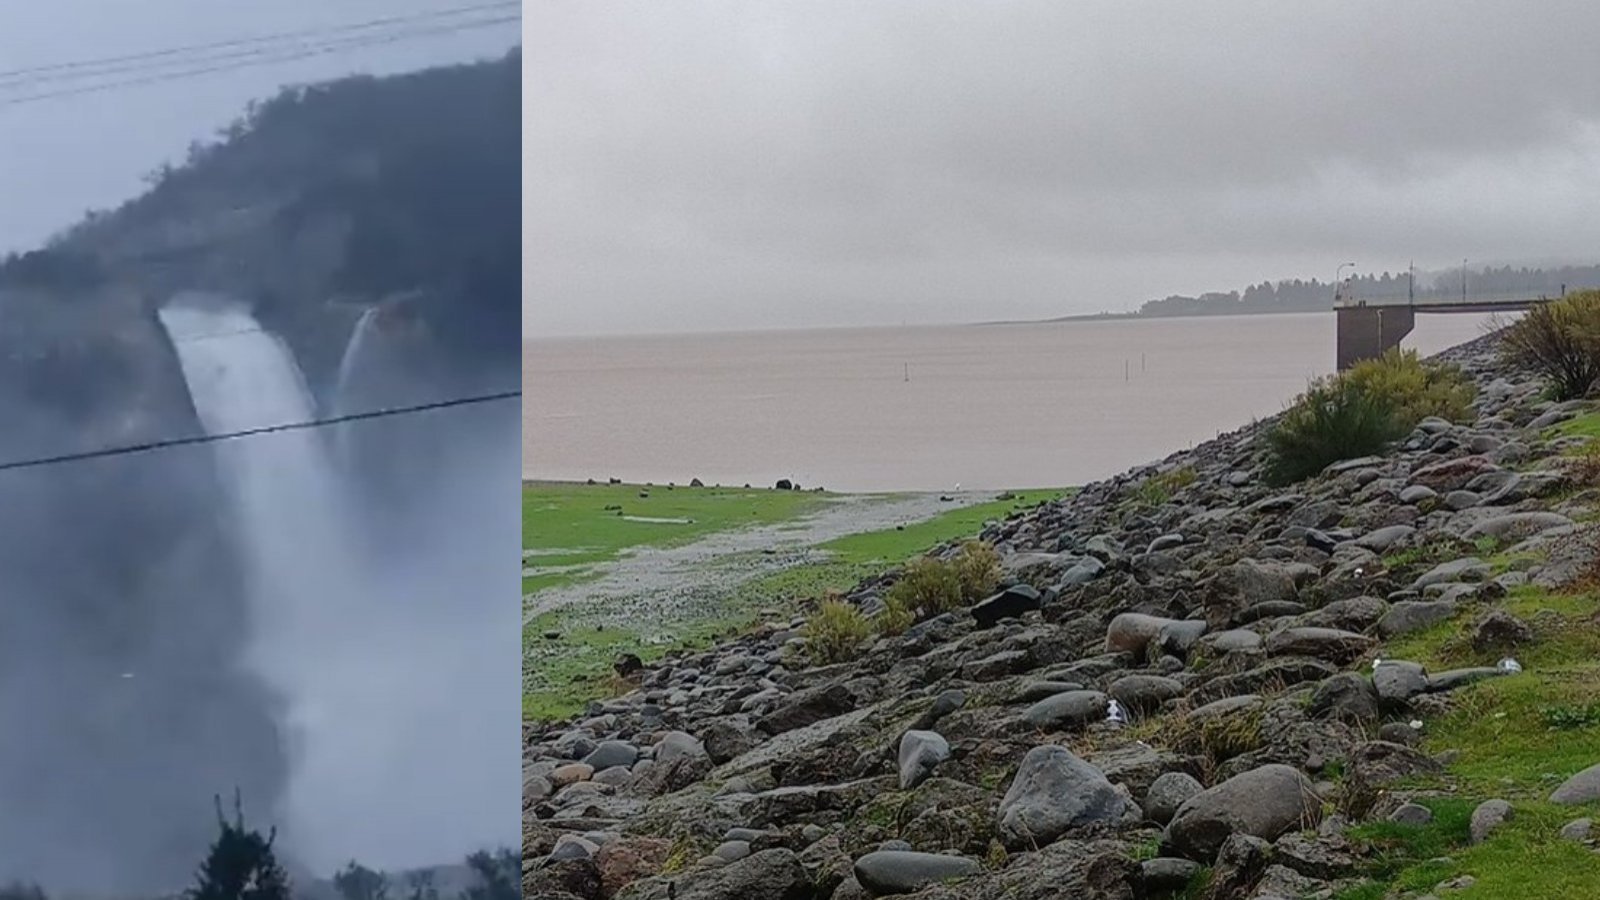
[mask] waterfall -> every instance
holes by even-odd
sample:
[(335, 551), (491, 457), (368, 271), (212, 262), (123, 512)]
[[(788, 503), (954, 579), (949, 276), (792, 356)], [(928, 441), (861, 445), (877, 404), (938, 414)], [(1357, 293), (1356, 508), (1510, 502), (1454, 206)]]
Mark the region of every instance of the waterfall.
[[(367, 348), (374, 328), (379, 308), (374, 306), (365, 310), (355, 324), (345, 351), (341, 358), (336, 377), (333, 410), (336, 415), (347, 415), (358, 411), (350, 401), (355, 387), (354, 374), (368, 355)], [(347, 472), (355, 467), (356, 453), (355, 440), (356, 426), (352, 424), (345, 424), (338, 427), (337, 438), (339, 461)]]
[[(296, 772), (284, 810), (286, 839), (298, 847), (316, 826), (305, 818), (316, 801), (301, 794), (305, 775), (319, 763), (319, 739), (339, 725), (341, 711), (316, 689), (315, 676), (348, 637), (348, 624), (360, 610), (350, 608), (360, 597), (360, 564), (351, 516), (321, 433), (311, 428), (222, 441), (213, 446), (234, 507), (227, 523), (241, 549), (249, 581), (252, 621), (251, 650), (244, 663), (287, 699), (291, 765)], [(313, 419), (315, 403), (291, 352), (281, 339), (262, 330), (247, 308), (217, 296), (180, 296), (158, 313), (173, 342), (195, 407), (206, 433), (218, 434)]]
[[(431, 426), (462, 432), (457, 445), (475, 458), (434, 472), (417, 488), (433, 499), (416, 513), (419, 537), (394, 543), (372, 540), (384, 513), (361, 507), (347, 473), (338, 468), (324, 428), (283, 431), (213, 443), (230, 501), (229, 523), (246, 567), (253, 623), (246, 666), (286, 698), (290, 778), (279, 819), (285, 849), (314, 869), (329, 872), (353, 858), (375, 868), (400, 868), (457, 860), (478, 847), (515, 843), (518, 818), (518, 716), (513, 676), (519, 665), (515, 568), (499, 564), (517, 545), (516, 493), (509, 490), (519, 421), (509, 406), (496, 421), (506, 432), (469, 428), (470, 417), (440, 418)], [(174, 344), (201, 424), (213, 434), (312, 419), (316, 405), (288, 345), (260, 328), (247, 308), (224, 297), (190, 294), (176, 298), (158, 313)], [(372, 313), (354, 331), (338, 377), (345, 383), (361, 360)]]

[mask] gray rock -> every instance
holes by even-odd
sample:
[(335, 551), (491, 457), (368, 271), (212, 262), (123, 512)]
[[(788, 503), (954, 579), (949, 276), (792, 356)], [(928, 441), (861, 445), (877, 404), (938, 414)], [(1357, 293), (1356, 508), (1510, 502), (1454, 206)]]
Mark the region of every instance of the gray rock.
[(1452, 490), (1444, 496), (1443, 503), (1448, 509), (1458, 511), (1472, 508), (1481, 504), (1483, 498), (1477, 493), (1462, 489), (1464, 490)]
[(1183, 890), (1203, 868), (1200, 864), (1186, 859), (1166, 857), (1158, 857), (1140, 862), (1141, 883), (1150, 895), (1158, 896)]
[(1169, 533), (1157, 537), (1149, 544), (1146, 552), (1152, 554), (1175, 549), (1185, 544), (1185, 536), (1178, 533)]
[(1276, 631), (1268, 635), (1265, 642), (1265, 651), (1271, 656), (1307, 656), (1342, 664), (1346, 664), (1366, 654), (1376, 643), (1373, 639), (1364, 635), (1330, 628), (1308, 627), (1291, 627)]
[(580, 760), (595, 750), (597, 743), (592, 735), (580, 730), (573, 730), (562, 735), (551, 745), (551, 754), (558, 759), (575, 760)]
[(1291, 830), (1314, 826), (1320, 818), (1321, 802), (1311, 783), (1298, 769), (1283, 764), (1270, 764), (1237, 775), (1189, 799), (1177, 811), (1165, 832), (1165, 840), (1179, 855), (1204, 863), (1210, 863), (1229, 834), (1243, 834), (1270, 841)]
[(580, 836), (571, 834), (563, 834), (558, 837), (550, 855), (551, 860), (591, 859), (599, 848), (597, 844)]
[(1430, 809), (1419, 804), (1406, 802), (1389, 814), (1388, 821), (1400, 824), (1415, 826), (1421, 826), (1430, 823), (1433, 819), (1433, 814)]
[(1143, 714), (1155, 711), (1167, 700), (1180, 696), (1185, 691), (1182, 684), (1170, 678), (1151, 675), (1133, 674), (1118, 679), (1109, 686), (1106, 693), (1132, 711)]
[(1033, 703), (1045, 698), (1068, 691), (1083, 690), (1085, 686), (1080, 682), (1045, 680), (1025, 682), (1013, 698), (1011, 702), (1022, 703)]
[(1107, 652), (1123, 652), (1140, 653), (1168, 627), (1179, 625), (1181, 621), (1136, 613), (1123, 613), (1114, 617), (1107, 627), (1105, 647)]
[(1475, 623), (1472, 641), (1473, 647), (1480, 650), (1498, 649), (1507, 650), (1532, 642), (1535, 636), (1533, 630), (1525, 623), (1506, 612), (1499, 610), (1494, 610), (1485, 614)]
[(1352, 723), (1362, 723), (1376, 721), (1380, 714), (1378, 694), (1371, 681), (1354, 672), (1345, 672), (1322, 681), (1313, 692), (1308, 710), (1314, 716), (1321, 718), (1330, 718)]
[(1259, 649), (1263, 646), (1263, 639), (1257, 632), (1246, 629), (1232, 629), (1227, 631), (1214, 632), (1201, 638), (1198, 644), (1208, 655), (1213, 656), (1236, 651), (1247, 652)]
[(1431, 584), (1454, 582), (1473, 582), (1485, 580), (1491, 573), (1490, 567), (1477, 557), (1465, 557), (1437, 565), (1416, 579), (1410, 587), (1414, 590), (1421, 590)]
[(1039, 609), (1043, 597), (1038, 590), (1027, 584), (1019, 584), (1008, 588), (979, 602), (971, 608), (971, 613), (980, 628), (991, 628), (1001, 620), (1020, 617), (1023, 613)]
[(1381, 701), (1392, 706), (1404, 706), (1414, 697), (1427, 691), (1429, 682), (1425, 669), (1417, 663), (1397, 660), (1386, 660), (1372, 670), (1373, 685)]
[(1389, 722), (1381, 726), (1378, 731), (1377, 737), (1379, 741), (1399, 744), (1411, 747), (1417, 747), (1421, 742), (1421, 733), (1419, 729), (1415, 728), (1408, 722)]
[(655, 759), (658, 763), (667, 764), (680, 759), (694, 759), (709, 758), (703, 743), (690, 734), (682, 731), (669, 731), (655, 745)]
[(1492, 799), (1483, 802), (1476, 807), (1471, 815), (1469, 825), (1471, 843), (1475, 844), (1482, 843), (1496, 828), (1513, 817), (1513, 809), (1507, 801), (1500, 799)]
[(1143, 810), (1147, 819), (1159, 825), (1165, 826), (1185, 802), (1204, 791), (1204, 786), (1197, 780), (1184, 772), (1167, 772), (1156, 778), (1148, 790), (1143, 805)]
[(1415, 484), (1406, 487), (1399, 493), (1398, 498), (1402, 503), (1415, 504), (1428, 499), (1436, 497), (1438, 493), (1425, 485)]
[(1572, 776), (1551, 794), (1549, 800), (1554, 803), (1568, 805), (1587, 803), (1600, 800), (1600, 764), (1596, 764)]
[(903, 735), (899, 746), (898, 758), (900, 785), (902, 790), (910, 789), (928, 778), (939, 764), (950, 758), (951, 750), (945, 738), (936, 732), (912, 730)]
[(1453, 670), (1428, 675), (1428, 692), (1447, 692), (1483, 680), (1504, 675), (1500, 670), (1490, 667), (1473, 667)]
[(811, 878), (795, 853), (789, 849), (773, 848), (716, 868), (694, 869), (669, 878), (658, 876), (633, 882), (616, 895), (617, 900), (718, 900), (813, 900), (816, 892)]
[(1336, 601), (1295, 620), (1294, 625), (1330, 628), (1353, 632), (1363, 632), (1375, 625), (1389, 611), (1389, 604), (1380, 598), (1368, 596), (1358, 596)]
[(741, 840), (729, 840), (721, 844), (712, 851), (712, 855), (730, 863), (745, 858), (751, 854), (751, 845), (749, 841)]
[(1479, 521), (1465, 532), (1464, 537), (1469, 540), (1485, 537), (1492, 537), (1501, 540), (1520, 540), (1556, 528), (1566, 528), (1575, 525), (1574, 521), (1566, 516), (1546, 511), (1531, 511), (1501, 515)]
[(1375, 529), (1352, 541), (1357, 546), (1380, 554), (1385, 552), (1396, 543), (1410, 537), (1416, 533), (1416, 528), (1410, 525), (1400, 524)]
[(623, 741), (608, 740), (602, 742), (589, 754), (583, 758), (583, 762), (598, 771), (615, 766), (631, 767), (637, 760), (639, 756), (638, 748), (631, 744)]
[(1003, 844), (1015, 848), (1031, 848), (1051, 843), (1073, 828), (1100, 823), (1113, 823), (1121, 819), (1126, 809), (1126, 801), (1098, 769), (1061, 746), (1041, 746), (1030, 750), (1025, 756), (998, 809), (998, 831)]
[(1022, 717), (1029, 724), (1041, 729), (1052, 730), (1076, 728), (1091, 722), (1103, 720), (1106, 716), (1108, 701), (1107, 695), (1099, 691), (1085, 690), (1060, 693), (1039, 701), (1025, 710)]
[(1167, 622), (1159, 628), (1155, 637), (1155, 644), (1167, 653), (1185, 658), (1193, 646), (1207, 631), (1207, 623), (1202, 619), (1187, 619)]
[(1563, 826), (1559, 833), (1562, 839), (1582, 842), (1589, 838), (1592, 828), (1592, 820), (1588, 818), (1580, 818), (1570, 822)]
[(1377, 623), (1378, 632), (1385, 637), (1391, 637), (1423, 629), (1448, 619), (1454, 615), (1457, 606), (1452, 601), (1427, 601), (1405, 600), (1392, 603), (1389, 610)]
[(907, 894), (913, 893), (929, 885), (951, 879), (971, 876), (982, 870), (976, 861), (958, 856), (898, 850), (880, 851), (865, 854), (855, 862), (853, 869), (857, 882), (873, 897)]
[(754, 748), (761, 740), (754, 727), (745, 716), (729, 716), (712, 720), (700, 729), (700, 738), (703, 747), (713, 762), (719, 765), (735, 758)]

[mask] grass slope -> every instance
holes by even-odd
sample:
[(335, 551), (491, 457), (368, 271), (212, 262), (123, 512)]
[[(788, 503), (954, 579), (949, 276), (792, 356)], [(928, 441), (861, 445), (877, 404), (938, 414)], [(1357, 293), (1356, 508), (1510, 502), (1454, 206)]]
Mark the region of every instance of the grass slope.
[[(1458, 900), (1543, 900), (1558, 897), (1600, 897), (1600, 854), (1581, 843), (1559, 838), (1561, 826), (1580, 817), (1600, 818), (1600, 804), (1558, 807), (1545, 798), (1567, 778), (1600, 760), (1600, 595), (1589, 589), (1554, 591), (1523, 585), (1499, 603), (1470, 605), (1452, 620), (1389, 642), (1382, 656), (1420, 661), (1434, 671), (1469, 665), (1493, 665), (1505, 652), (1473, 649), (1469, 639), (1473, 622), (1490, 608), (1501, 608), (1531, 625), (1536, 640), (1513, 651), (1525, 671), (1459, 689), (1453, 711), (1426, 725), (1424, 750), (1436, 754), (1451, 751), (1455, 756), (1442, 777), (1408, 785), (1437, 795), (1420, 800), (1435, 812), (1434, 822), (1418, 828), (1383, 822), (1356, 827), (1350, 834), (1378, 851), (1367, 883), (1341, 892), (1336, 900), (1379, 900), (1401, 891), (1425, 892), (1462, 874), (1474, 878), (1470, 886), (1448, 894)], [(1470, 845), (1467, 824), (1474, 807), (1490, 798), (1505, 799), (1513, 804), (1515, 817), (1480, 845)]]
[[(1014, 491), (1008, 499), (955, 508), (920, 523), (842, 537), (817, 546), (827, 555), (820, 561), (746, 580), (728, 596), (714, 597), (701, 607), (646, 623), (597, 627), (578, 608), (557, 610), (534, 617), (524, 627), (524, 717), (531, 719), (565, 718), (580, 710), (585, 702), (611, 692), (610, 664), (622, 653), (635, 653), (648, 664), (676, 650), (704, 647), (772, 616), (790, 617), (803, 601), (831, 590), (843, 590), (948, 540), (975, 535), (986, 522), (1063, 495), (1063, 490)], [(651, 487), (649, 499), (639, 499), (639, 486), (530, 484), (524, 487), (524, 546), (540, 554), (525, 562), (545, 571), (524, 579), (526, 594), (596, 576), (604, 563), (637, 546), (665, 546), (748, 525), (783, 523), (816, 510), (828, 495), (762, 490)], [(621, 520), (605, 506), (620, 504), (627, 515), (694, 519), (693, 524), (638, 523)], [(711, 564), (738, 572), (753, 565), (750, 556), (732, 553)], [(550, 571), (559, 565), (577, 568)]]
[(598, 574), (598, 567), (631, 548), (672, 546), (743, 526), (771, 524), (798, 518), (823, 506), (827, 494), (766, 489), (706, 488), (624, 485), (598, 485), (536, 482), (523, 484), (523, 545), (525, 552), (523, 593), (574, 583)]

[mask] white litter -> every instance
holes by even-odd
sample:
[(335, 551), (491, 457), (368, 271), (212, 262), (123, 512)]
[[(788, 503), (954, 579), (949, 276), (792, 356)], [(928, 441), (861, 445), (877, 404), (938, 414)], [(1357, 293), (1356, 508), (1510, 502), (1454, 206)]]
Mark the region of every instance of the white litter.
[(1118, 725), (1126, 724), (1127, 720), (1126, 714), (1120, 703), (1115, 698), (1108, 701), (1106, 722)]
[(1522, 667), (1518, 661), (1513, 658), (1506, 657), (1498, 662), (1497, 667), (1502, 673), (1515, 673), (1523, 671)]

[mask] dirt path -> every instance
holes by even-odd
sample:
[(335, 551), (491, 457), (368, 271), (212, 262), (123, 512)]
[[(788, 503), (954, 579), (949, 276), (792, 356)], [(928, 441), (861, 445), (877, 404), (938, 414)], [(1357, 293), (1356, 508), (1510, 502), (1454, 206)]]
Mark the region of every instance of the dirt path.
[(883, 495), (848, 495), (830, 500), (828, 506), (800, 519), (712, 534), (689, 544), (668, 548), (639, 548), (602, 567), (604, 574), (597, 579), (540, 591), (525, 598), (525, 619), (576, 605), (593, 612), (596, 625), (608, 621), (640, 621), (639, 616), (674, 618), (730, 593), (744, 582), (811, 562), (825, 555), (816, 545), (849, 535), (883, 530), (924, 521), (951, 510), (994, 500), (999, 492), (966, 492), (945, 495), (952, 499), (943, 501), (940, 494)]

